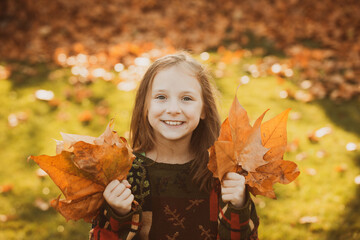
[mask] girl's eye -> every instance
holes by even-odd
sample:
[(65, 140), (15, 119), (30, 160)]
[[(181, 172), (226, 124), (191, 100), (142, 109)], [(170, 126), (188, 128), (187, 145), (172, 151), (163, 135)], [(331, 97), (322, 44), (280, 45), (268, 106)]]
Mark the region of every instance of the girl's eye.
[(156, 99), (163, 100), (167, 98), (163, 95), (158, 95), (154, 98)]
[(191, 101), (193, 99), (191, 98), (192, 97), (187, 96), (183, 97), (183, 100), (186, 101)]

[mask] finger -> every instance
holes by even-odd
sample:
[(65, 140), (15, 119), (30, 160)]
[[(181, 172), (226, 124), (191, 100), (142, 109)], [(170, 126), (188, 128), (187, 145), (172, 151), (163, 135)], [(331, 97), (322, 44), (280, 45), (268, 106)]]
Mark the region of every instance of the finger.
[(121, 183), (117, 180), (114, 180), (110, 182), (106, 187), (104, 191), (104, 195), (108, 195), (113, 191), (116, 186), (120, 184)]
[(118, 196), (120, 200), (124, 200), (126, 199), (132, 194), (130, 189), (126, 188), (124, 188), (123, 192), (119, 195)]
[(222, 183), (222, 187), (232, 187), (243, 186), (245, 184), (245, 180), (224, 180)]
[(122, 195), (122, 194), (126, 188), (125, 185), (120, 183), (117, 187), (113, 189), (113, 190), (110, 194), (113, 196), (117, 197), (121, 195)]
[(134, 198), (133, 194), (131, 194), (125, 199), (119, 199), (121, 198), (116, 199), (116, 206), (126, 209), (131, 207), (131, 204), (134, 199)]
[(127, 180), (126, 179), (121, 182), (121, 183), (125, 185), (126, 188), (130, 188), (131, 186)]
[(234, 197), (233, 194), (224, 194), (222, 195), (222, 199), (224, 202), (228, 202), (232, 200), (233, 200)]
[(121, 205), (123, 209), (131, 210), (131, 204), (134, 200), (134, 195), (131, 194), (127, 199), (121, 201)]
[(225, 175), (224, 180), (237, 180), (244, 179), (246, 178), (242, 175), (234, 172), (229, 172)]
[(124, 198), (124, 203), (129, 204), (131, 204), (132, 203), (134, 199), (134, 195), (132, 194), (130, 194), (125, 200)]
[(130, 194), (129, 197), (124, 200), (124, 204), (129, 205), (131, 206), (131, 202), (132, 203), (134, 199), (134, 195), (132, 194)]
[(221, 187), (236, 187), (239, 183), (238, 181), (230, 180), (223, 180), (221, 185), (223, 186)]
[(243, 192), (244, 188), (238, 187), (234, 188), (222, 188), (221, 191), (222, 194), (234, 194)]

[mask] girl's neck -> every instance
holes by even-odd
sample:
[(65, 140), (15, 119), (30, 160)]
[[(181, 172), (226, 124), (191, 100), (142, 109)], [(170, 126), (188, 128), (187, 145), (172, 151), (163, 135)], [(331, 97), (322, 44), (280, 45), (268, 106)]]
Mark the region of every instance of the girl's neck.
[(191, 141), (183, 139), (186, 141), (179, 141), (171, 142), (171, 141), (164, 143), (157, 142), (154, 148), (146, 153), (146, 156), (155, 161), (156, 162), (166, 163), (171, 164), (183, 164), (188, 162), (192, 160), (194, 156), (191, 152), (190, 149), (190, 142)]

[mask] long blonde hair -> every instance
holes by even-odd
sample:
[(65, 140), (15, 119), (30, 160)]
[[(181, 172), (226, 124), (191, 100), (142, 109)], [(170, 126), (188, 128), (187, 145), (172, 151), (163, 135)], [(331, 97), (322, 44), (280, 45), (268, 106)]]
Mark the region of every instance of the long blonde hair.
[(148, 99), (152, 85), (153, 80), (157, 73), (164, 69), (177, 65), (180, 65), (190, 70), (198, 80), (201, 86), (205, 119), (201, 119), (197, 127), (193, 132), (191, 139), (191, 152), (195, 155), (195, 159), (192, 163), (191, 168), (192, 179), (194, 183), (198, 185), (201, 190), (210, 190), (212, 182), (212, 173), (207, 169), (208, 157), (207, 149), (215, 142), (219, 134), (220, 128), (220, 120), (216, 105), (214, 89), (210, 82), (210, 76), (204, 67), (186, 53), (182, 52), (174, 55), (168, 55), (157, 60), (151, 65), (143, 77), (138, 90), (135, 101), (130, 128), (130, 139), (134, 151), (139, 152), (144, 152), (152, 150), (155, 144), (154, 132), (147, 118), (148, 106)]

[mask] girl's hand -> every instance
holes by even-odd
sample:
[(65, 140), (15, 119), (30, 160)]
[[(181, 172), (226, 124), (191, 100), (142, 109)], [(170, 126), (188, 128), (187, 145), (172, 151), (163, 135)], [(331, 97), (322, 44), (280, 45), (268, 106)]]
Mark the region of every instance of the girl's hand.
[(121, 183), (119, 180), (114, 180), (108, 184), (103, 194), (104, 197), (107, 202), (115, 212), (121, 216), (125, 215), (130, 212), (131, 208), (131, 205), (134, 199), (134, 195), (132, 194), (130, 189), (130, 185), (127, 180), (123, 180)]
[(221, 186), (222, 200), (225, 202), (231, 202), (235, 207), (239, 208), (243, 206), (245, 202), (245, 177), (237, 173), (232, 172), (228, 172), (224, 177), (222, 181)]

